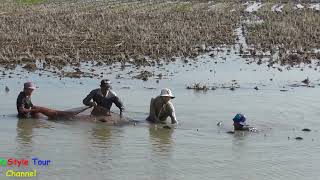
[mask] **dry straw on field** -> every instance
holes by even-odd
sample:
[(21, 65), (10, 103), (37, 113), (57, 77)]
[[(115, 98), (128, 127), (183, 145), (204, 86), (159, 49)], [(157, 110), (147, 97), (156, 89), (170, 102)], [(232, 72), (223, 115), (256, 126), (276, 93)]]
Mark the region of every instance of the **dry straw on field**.
[(226, 4), (217, 10), (208, 10), (208, 3), (188, 3), (184, 2), (166, 3), (134, 3), (123, 3), (99, 2), (97, 3), (64, 3), (29, 5), (11, 5), (3, 8), (6, 12), (0, 15), (0, 45), (2, 49), (0, 56), (0, 63), (22, 63), (30, 61), (41, 60), (52, 65), (61, 66), (68, 64), (78, 65), (80, 61), (95, 60), (107, 63), (118, 62), (129, 62), (139, 65), (151, 64), (145, 57), (153, 60), (166, 59), (176, 56), (194, 57), (207, 50), (209, 46), (230, 45), (235, 44), (235, 36), (233, 32), (240, 19), (238, 11), (231, 11), (233, 4)]

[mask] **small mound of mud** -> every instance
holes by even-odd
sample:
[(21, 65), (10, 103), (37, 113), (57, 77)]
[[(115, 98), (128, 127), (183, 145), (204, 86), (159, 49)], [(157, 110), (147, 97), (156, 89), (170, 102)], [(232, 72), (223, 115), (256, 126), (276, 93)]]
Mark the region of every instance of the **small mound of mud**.
[(313, 83), (308, 79), (310, 78), (307, 78), (305, 79), (300, 82), (288, 85), (291, 87), (303, 87), (314, 88), (315, 87), (314, 83)]
[(133, 76), (133, 78), (140, 79), (144, 81), (146, 81), (151, 77), (153, 76), (153, 73), (148, 71), (141, 71), (140, 74), (139, 74), (135, 76)]
[(301, 130), (305, 132), (310, 132), (312, 130), (308, 128), (304, 128), (304, 129)]
[(24, 66), (22, 67), (25, 69), (31, 72), (33, 72), (37, 70), (38, 69), (36, 65), (37, 64), (31, 63), (29, 63)]
[(75, 78), (81, 78), (81, 77), (84, 73), (80, 71), (75, 71), (77, 72), (64, 72), (63, 75), (64, 77)]
[(303, 140), (303, 138), (301, 137), (297, 137), (294, 139), (299, 140)]

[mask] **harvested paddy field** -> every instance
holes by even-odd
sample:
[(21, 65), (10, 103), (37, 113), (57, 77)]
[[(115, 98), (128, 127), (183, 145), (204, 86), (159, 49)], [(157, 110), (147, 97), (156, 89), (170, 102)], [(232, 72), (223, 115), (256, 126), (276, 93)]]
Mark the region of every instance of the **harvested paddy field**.
[[(0, 63), (2, 67), (13, 69), (19, 66), (31, 71), (39, 70), (49, 70), (58, 73), (62, 76), (81, 77), (88, 74), (82, 72), (81, 63), (90, 62), (93, 69), (98, 66), (120, 63), (122, 67), (133, 66), (137, 67), (146, 66), (160, 66), (164, 63), (181, 60), (187, 63), (192, 59), (204, 54), (209, 54), (213, 57), (215, 52), (222, 47), (227, 51), (232, 48), (237, 49), (236, 54), (259, 64), (263, 61), (269, 62), (270, 66), (277, 64), (294, 66), (303, 63), (317, 62), (320, 58), (319, 49), (320, 15), (319, 2), (311, 1), (298, 2), (272, 1), (253, 2), (219, 1), (124, 1), (48, 1), (33, 0), (21, 1), (7, 1), (0, 5), (0, 47)], [(72, 66), (73, 70), (67, 73), (60, 73), (63, 68)]]

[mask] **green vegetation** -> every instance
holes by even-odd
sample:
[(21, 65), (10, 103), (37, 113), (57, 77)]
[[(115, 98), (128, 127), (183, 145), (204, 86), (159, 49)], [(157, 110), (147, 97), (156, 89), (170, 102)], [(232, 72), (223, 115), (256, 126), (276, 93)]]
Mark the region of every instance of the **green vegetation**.
[(33, 5), (38, 4), (42, 4), (47, 2), (47, 0), (16, 0), (16, 2), (18, 2), (20, 4)]

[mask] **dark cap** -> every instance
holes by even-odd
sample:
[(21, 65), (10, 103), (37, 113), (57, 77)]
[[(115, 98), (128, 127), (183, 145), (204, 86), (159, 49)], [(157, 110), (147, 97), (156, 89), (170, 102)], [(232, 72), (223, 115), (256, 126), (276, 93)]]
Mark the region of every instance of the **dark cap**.
[(24, 89), (34, 89), (32, 90), (36, 89), (36, 87), (32, 82), (28, 82), (24, 83)]
[(101, 80), (100, 86), (111, 86), (111, 81), (108, 79), (103, 79), (105, 80)]

